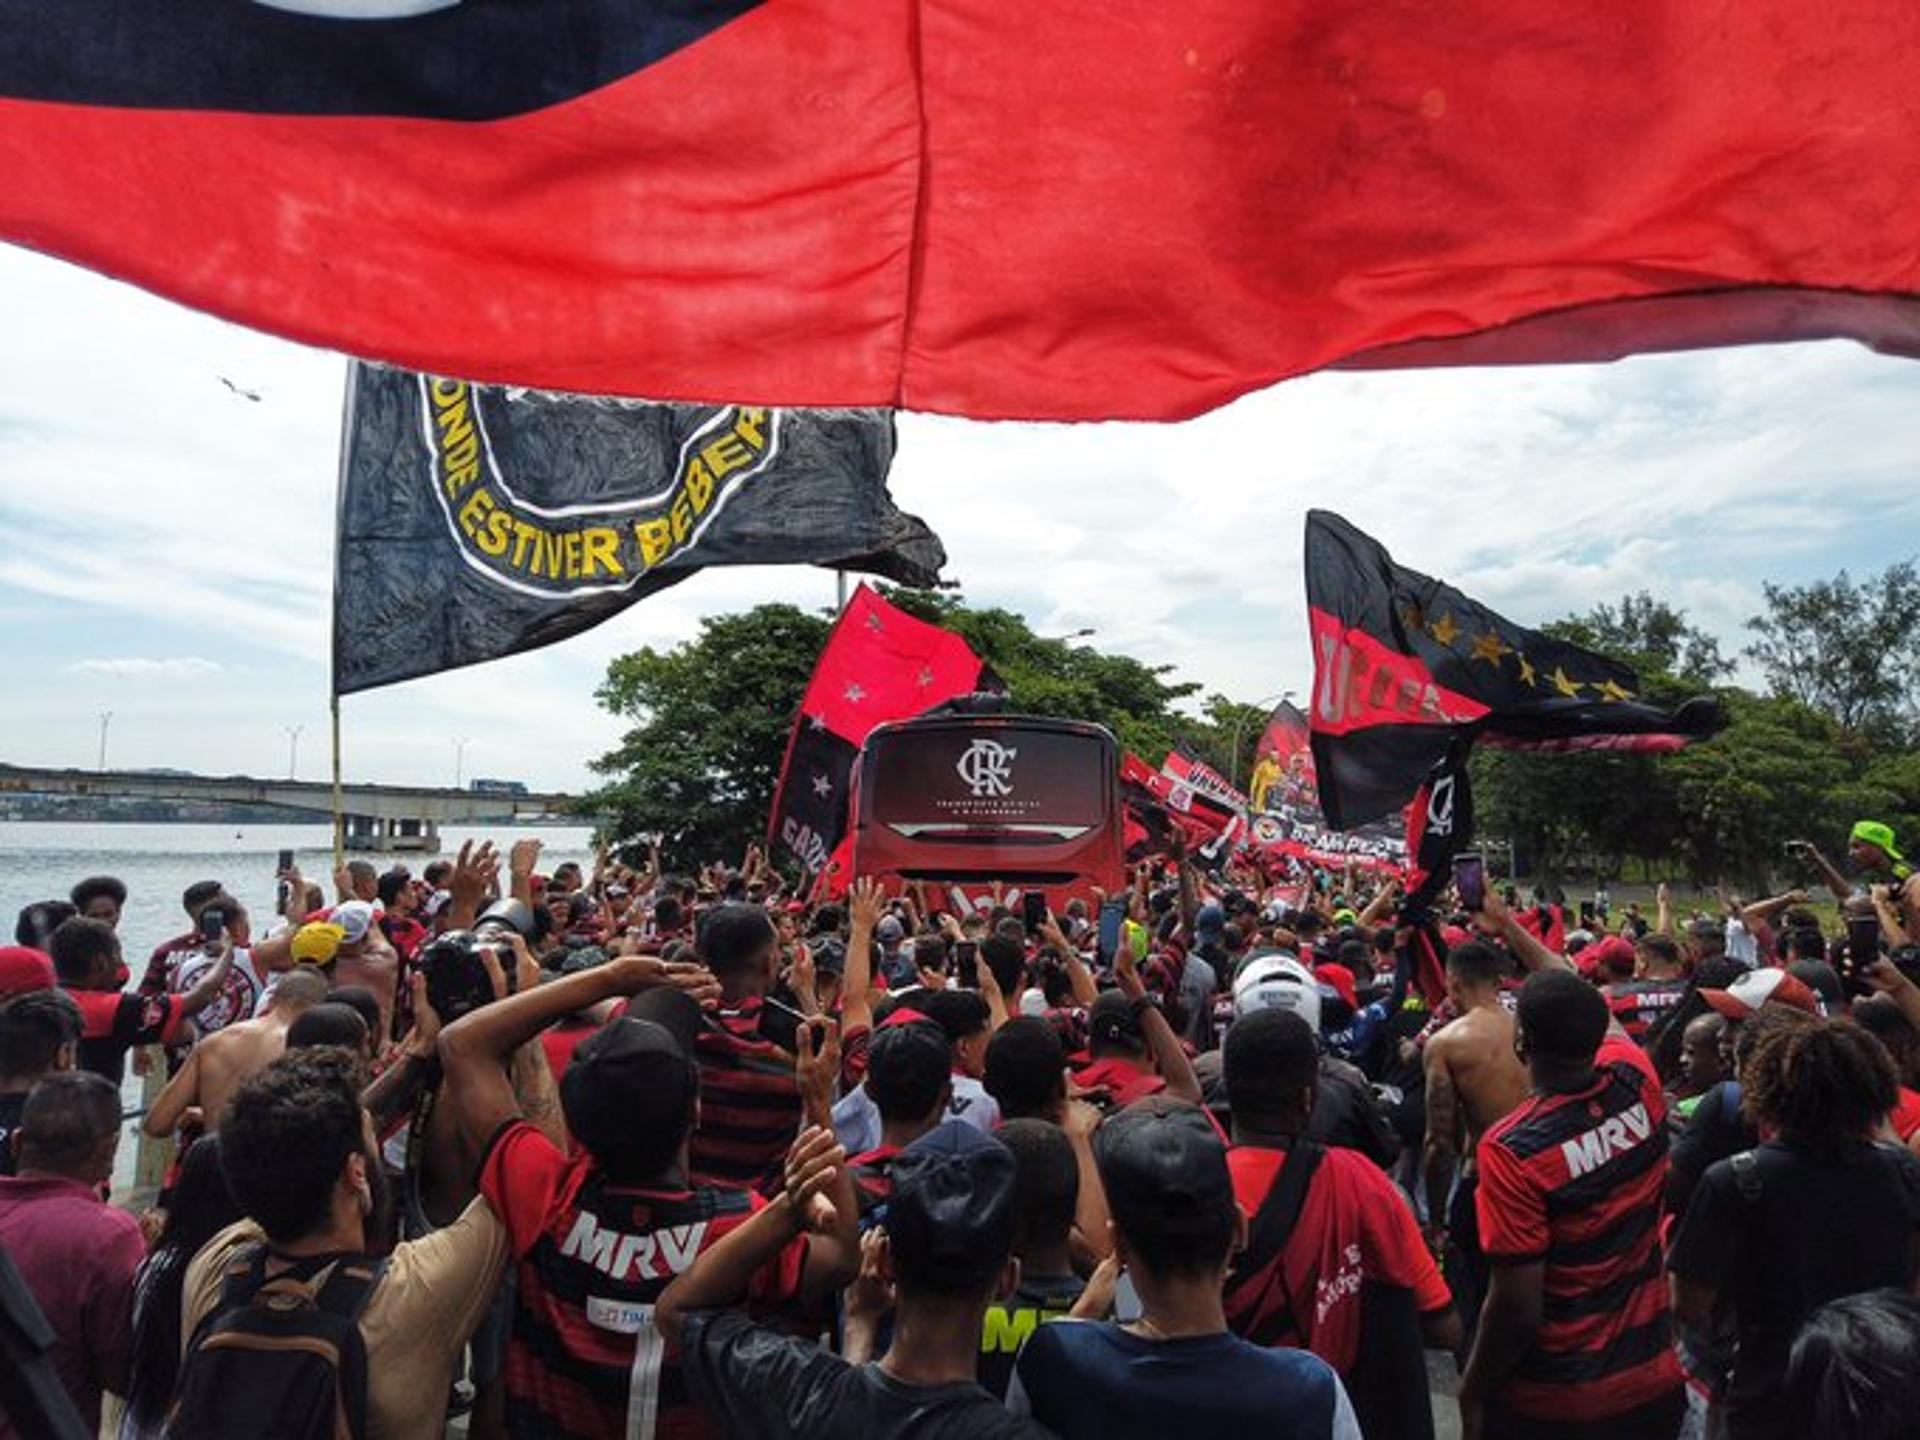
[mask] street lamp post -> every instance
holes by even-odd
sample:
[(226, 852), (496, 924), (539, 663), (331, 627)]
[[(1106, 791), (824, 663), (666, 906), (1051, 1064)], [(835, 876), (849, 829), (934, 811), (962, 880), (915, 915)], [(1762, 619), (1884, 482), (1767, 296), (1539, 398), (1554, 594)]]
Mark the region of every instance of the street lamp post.
[(454, 740), (455, 757), (454, 784), (453, 788), (457, 790), (462, 787), (464, 750), (471, 737), (459, 737)]
[(299, 738), (304, 728), (303, 724), (285, 727), (290, 741), (290, 753), (288, 775), (289, 780), (296, 778), (297, 772), (297, 762)]
[(104, 772), (106, 768), (107, 756), (108, 731), (114, 712), (107, 710), (99, 713), (100, 728), (97, 769)]
[[(1238, 783), (1239, 746), (1247, 716), (1244, 710), (1235, 722), (1230, 753), (1230, 783), (1237, 791)], [(1262, 698), (1251, 705), (1248, 709), (1257, 711), (1277, 701), (1291, 700), (1296, 692), (1289, 689)]]

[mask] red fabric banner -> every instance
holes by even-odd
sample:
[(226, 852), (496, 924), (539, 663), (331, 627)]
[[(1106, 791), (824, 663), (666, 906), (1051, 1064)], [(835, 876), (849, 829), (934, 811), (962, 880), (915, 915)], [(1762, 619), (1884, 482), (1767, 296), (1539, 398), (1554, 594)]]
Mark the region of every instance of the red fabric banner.
[(1653, 349), (1833, 334), (1920, 354), (1920, 86), (1920, 8), (1907, 1), (1563, 4), (1549, 1), (1215, 0), (1129, 8), (1076, 0), (1011, 11), (999, 0), (569, 0), (564, 6), (476, 0), (406, 19), (339, 20), (263, 5), (154, 5), (151, 0), (0, 0), (0, 236), (90, 265), (243, 323), (437, 374), (658, 400), (892, 406), (986, 417), (1182, 418), (1283, 378), (1331, 365), (1593, 360)]

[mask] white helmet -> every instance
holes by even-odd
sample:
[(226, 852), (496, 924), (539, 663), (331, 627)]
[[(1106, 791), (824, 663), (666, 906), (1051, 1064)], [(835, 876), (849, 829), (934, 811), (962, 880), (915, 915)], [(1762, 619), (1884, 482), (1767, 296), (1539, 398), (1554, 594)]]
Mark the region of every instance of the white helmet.
[(1249, 959), (1232, 986), (1236, 1019), (1265, 1009), (1284, 1008), (1298, 1014), (1317, 1035), (1320, 1027), (1321, 1000), (1317, 978), (1309, 968), (1291, 954), (1276, 952)]

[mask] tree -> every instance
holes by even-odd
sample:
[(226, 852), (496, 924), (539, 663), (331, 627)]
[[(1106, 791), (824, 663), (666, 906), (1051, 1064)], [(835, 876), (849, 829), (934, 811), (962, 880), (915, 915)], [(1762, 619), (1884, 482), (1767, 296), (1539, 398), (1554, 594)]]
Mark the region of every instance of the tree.
[(790, 605), (775, 604), (704, 619), (696, 639), (663, 652), (648, 648), (613, 659), (596, 696), (603, 708), (634, 723), (616, 748), (592, 764), (597, 773), (615, 778), (586, 802), (611, 816), (610, 834), (620, 840), (659, 833), (670, 863), (694, 866), (719, 857), (735, 858), (764, 832), (791, 725), (830, 623)]
[(1602, 603), (1583, 616), (1570, 617), (1547, 627), (1547, 632), (1617, 658), (1639, 670), (1661, 672), (1698, 687), (1713, 685), (1730, 674), (1734, 665), (1721, 654), (1718, 639), (1688, 621), (1684, 611), (1644, 591), (1624, 596), (1617, 606)]
[(1835, 578), (1797, 586), (1763, 585), (1768, 611), (1748, 621), (1757, 638), (1746, 653), (1759, 663), (1773, 692), (1825, 712), (1847, 730), (1864, 733), (1883, 744), (1911, 734), (1916, 712), (1915, 689), (1920, 680), (1920, 578), (1911, 559), (1856, 584), (1844, 570)]

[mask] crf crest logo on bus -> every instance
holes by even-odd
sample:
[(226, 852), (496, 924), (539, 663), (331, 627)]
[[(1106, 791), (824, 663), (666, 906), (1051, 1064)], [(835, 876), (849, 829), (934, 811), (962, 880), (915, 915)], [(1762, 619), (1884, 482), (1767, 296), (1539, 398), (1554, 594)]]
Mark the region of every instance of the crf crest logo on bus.
[(956, 771), (969, 786), (974, 797), (1001, 797), (1011, 793), (1011, 764), (1018, 750), (988, 739), (975, 739), (956, 763)]

